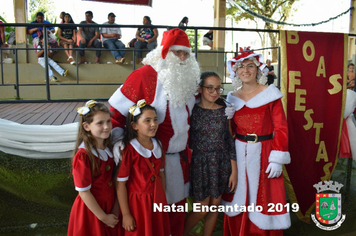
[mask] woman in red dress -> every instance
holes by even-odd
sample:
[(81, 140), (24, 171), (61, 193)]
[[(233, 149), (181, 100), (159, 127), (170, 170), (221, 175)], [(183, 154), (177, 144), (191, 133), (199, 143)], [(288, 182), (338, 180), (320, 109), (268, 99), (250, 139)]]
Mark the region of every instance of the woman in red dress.
[(286, 201), (282, 171), (282, 165), (290, 163), (290, 155), (288, 151), (288, 135), (287, 124), (281, 101), (282, 94), (273, 84), (265, 87), (266, 78), (261, 71), (265, 66), (262, 59), (262, 55), (247, 51), (232, 60), (235, 64), (231, 70), (237, 73), (233, 83), (235, 89), (227, 95), (227, 101), (234, 104), (236, 110), (232, 122), (233, 131), (235, 136), (235, 141), (238, 175), (237, 191), (229, 199), (225, 198), (224, 231), (224, 236), (233, 235), (283, 235), (282, 229), (289, 228), (291, 223), (289, 213), (285, 207)]
[[(114, 150), (115, 157), (120, 156), (121, 162), (117, 177), (117, 194), (122, 215), (122, 226), (125, 230), (122, 235), (153, 236), (166, 236), (171, 235), (168, 213), (163, 211), (163, 206), (167, 205), (164, 188), (165, 184), (164, 169), (164, 154), (160, 142), (154, 137), (158, 128), (158, 121), (156, 111), (152, 106), (146, 104), (145, 100), (139, 100), (136, 106), (131, 107), (127, 117), (123, 143), (125, 147), (119, 150), (121, 143), (115, 144)], [(122, 234), (121, 226), (119, 230)]]
[(117, 230), (115, 226), (118, 222), (118, 203), (116, 208), (115, 215), (110, 212), (114, 212), (115, 194), (114, 186), (112, 182), (114, 165), (110, 134), (112, 128), (109, 109), (103, 104), (92, 100), (87, 102), (85, 106), (78, 109), (80, 117), (78, 134), (72, 172), (74, 180), (75, 188), (79, 193), (74, 202), (70, 215), (68, 230), (68, 235), (79, 236), (117, 235)]

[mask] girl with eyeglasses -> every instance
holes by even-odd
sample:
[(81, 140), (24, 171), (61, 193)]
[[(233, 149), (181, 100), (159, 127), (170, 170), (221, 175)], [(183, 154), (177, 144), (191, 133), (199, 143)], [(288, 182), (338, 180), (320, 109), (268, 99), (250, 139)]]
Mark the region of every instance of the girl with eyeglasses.
[[(237, 169), (235, 151), (233, 139), (229, 131), (229, 121), (225, 116), (225, 107), (216, 103), (223, 91), (219, 75), (211, 71), (202, 72), (198, 92), (199, 90), (201, 101), (195, 105), (192, 111), (189, 146), (193, 151), (190, 170), (190, 194), (195, 200), (194, 205), (200, 207), (207, 206), (215, 208), (220, 204), (222, 194), (225, 192), (234, 192), (237, 181)], [(205, 212), (203, 211), (192, 211), (187, 216), (185, 222), (184, 235), (189, 235), (190, 230), (202, 219), (205, 218), (204, 231), (204, 235), (211, 235), (218, 217), (218, 211)]]

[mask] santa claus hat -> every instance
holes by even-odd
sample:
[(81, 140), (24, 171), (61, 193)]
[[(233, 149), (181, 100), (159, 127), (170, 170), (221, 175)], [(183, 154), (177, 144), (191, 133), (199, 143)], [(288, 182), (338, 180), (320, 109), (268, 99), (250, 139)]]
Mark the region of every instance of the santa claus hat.
[(191, 52), (190, 45), (190, 43), (187, 35), (183, 30), (176, 28), (164, 32), (162, 42), (161, 41), (162, 50), (161, 55), (164, 60), (169, 50), (182, 50)]
[(261, 54), (254, 53), (253, 50), (250, 50), (250, 45), (249, 47), (241, 48), (240, 46), (240, 53), (238, 56), (231, 59), (227, 61), (228, 70), (230, 74), (230, 78), (233, 79), (234, 79), (236, 72), (233, 68), (233, 67), (236, 63), (244, 61), (246, 59), (252, 58), (254, 57), (259, 63), (259, 65), (258, 65), (261, 71), (264, 71), (264, 69), (266, 66), (266, 65), (263, 61), (263, 55)]

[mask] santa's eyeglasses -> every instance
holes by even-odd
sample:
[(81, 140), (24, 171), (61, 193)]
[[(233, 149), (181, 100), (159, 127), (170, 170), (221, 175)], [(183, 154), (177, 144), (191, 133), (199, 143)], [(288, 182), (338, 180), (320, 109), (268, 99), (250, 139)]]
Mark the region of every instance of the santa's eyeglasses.
[(188, 58), (190, 55), (190, 53), (184, 50), (171, 50), (175, 55), (179, 57), (184, 56), (186, 58)]

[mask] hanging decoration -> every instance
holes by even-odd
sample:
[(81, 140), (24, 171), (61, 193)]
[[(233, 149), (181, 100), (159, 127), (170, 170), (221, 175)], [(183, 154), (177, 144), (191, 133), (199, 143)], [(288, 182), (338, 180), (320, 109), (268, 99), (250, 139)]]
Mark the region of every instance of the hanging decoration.
[(86, 1), (94, 1), (98, 2), (113, 3), (125, 4), (132, 5), (139, 5), (148, 6), (152, 6), (152, 0), (83, 0)]
[(327, 20), (315, 23), (299, 24), (289, 23), (281, 21), (277, 21), (269, 18), (265, 16), (259, 14), (249, 9), (241, 4), (236, 2), (232, 0), (229, 0), (230, 4), (239, 8), (251, 15), (258, 18), (262, 19), (263, 21), (275, 24), (282, 25), (286, 25), (298, 27), (314, 26), (322, 24), (327, 23), (340, 17), (348, 13), (352, 10), (355, 8), (353, 7), (351, 7), (347, 10), (334, 17), (332, 17)]

